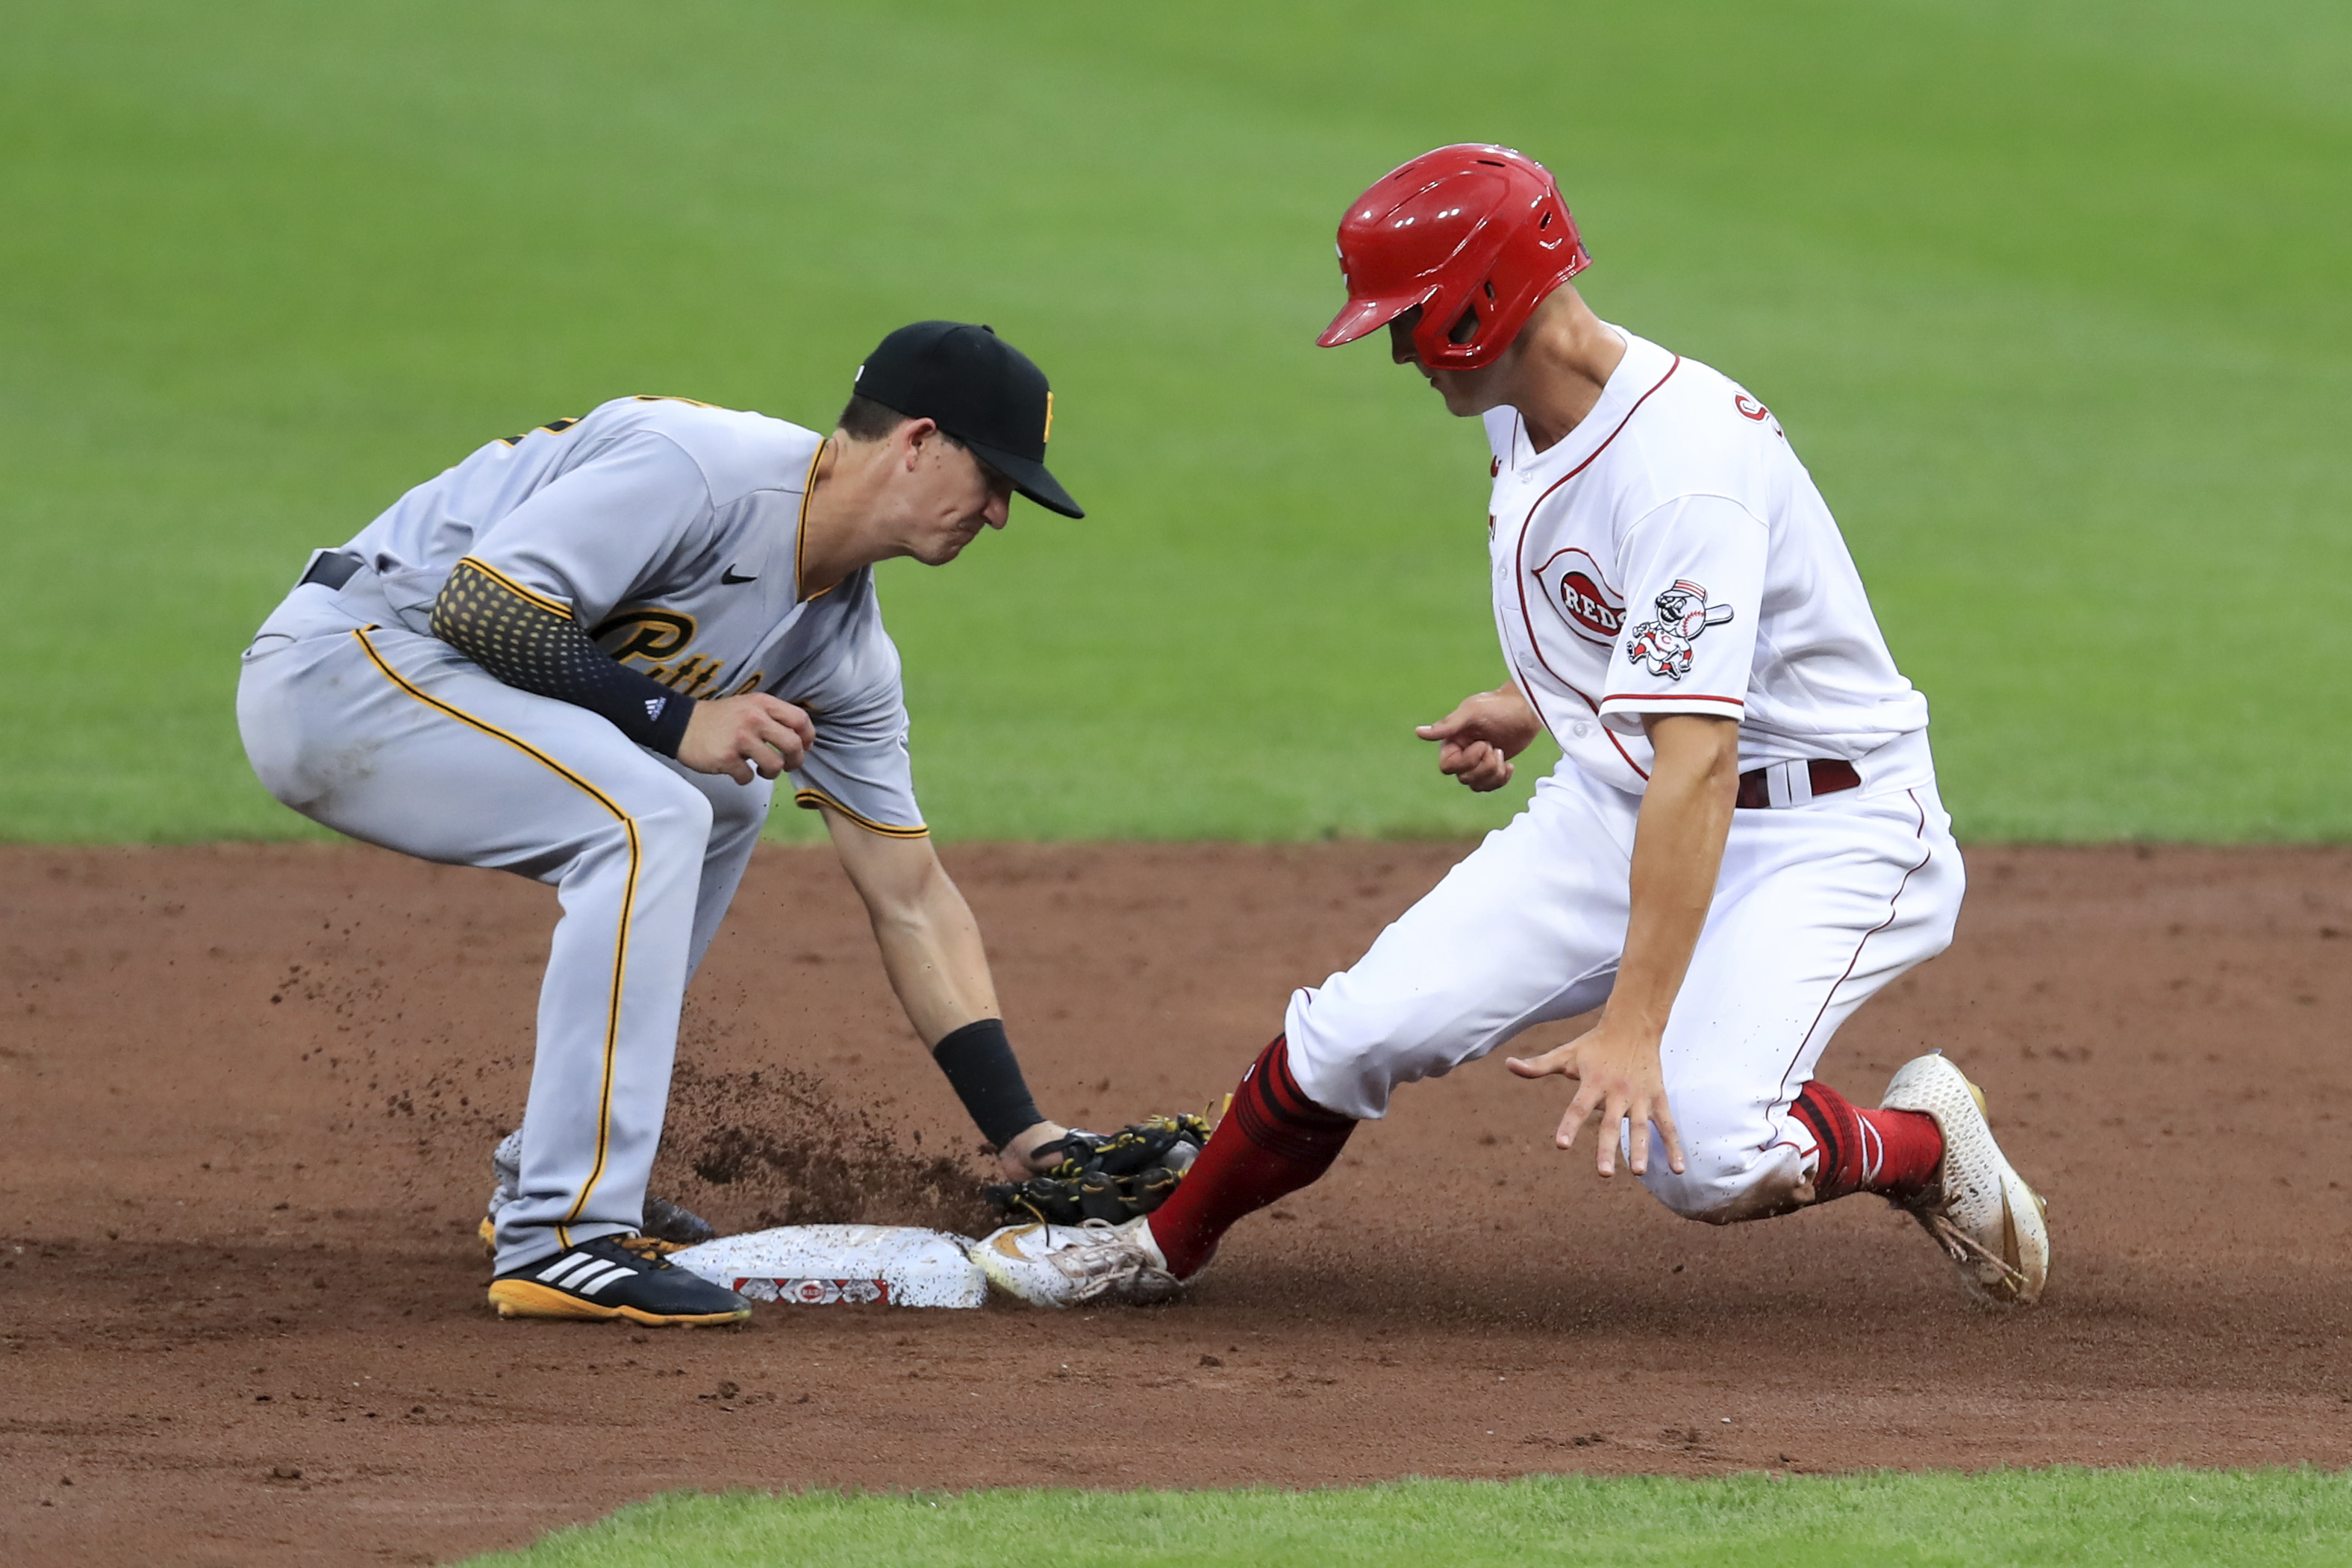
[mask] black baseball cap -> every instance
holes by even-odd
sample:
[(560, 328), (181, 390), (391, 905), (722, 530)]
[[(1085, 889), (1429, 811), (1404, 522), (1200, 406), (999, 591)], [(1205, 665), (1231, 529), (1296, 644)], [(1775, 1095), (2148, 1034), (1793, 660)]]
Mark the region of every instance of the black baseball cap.
[(1053, 401), (1048, 381), (1034, 363), (985, 326), (931, 319), (903, 327), (886, 337), (860, 368), (855, 380), (855, 392), (909, 418), (928, 418), (1013, 482), (1014, 487), (1042, 507), (1074, 518), (1085, 514), (1043, 464), (1052, 421)]

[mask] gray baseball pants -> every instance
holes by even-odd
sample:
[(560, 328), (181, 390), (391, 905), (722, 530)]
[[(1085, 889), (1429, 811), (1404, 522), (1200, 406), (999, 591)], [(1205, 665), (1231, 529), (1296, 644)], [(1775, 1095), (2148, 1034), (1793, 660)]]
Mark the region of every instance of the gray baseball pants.
[(401, 627), (363, 570), (340, 591), (315, 583), (296, 589), (245, 652), (236, 703), (240, 730), (256, 774), (281, 803), (346, 835), (429, 861), (506, 870), (555, 886), (561, 904), (537, 1011), (537, 1047), (524, 1123), (520, 1195), (497, 1217), (498, 1271), (512, 1270), (594, 1237), (635, 1230), (663, 1124), (684, 990), (727, 910), (768, 813), (773, 785), (698, 774), (630, 742), (605, 719), (572, 705), (505, 685), (441, 641)]

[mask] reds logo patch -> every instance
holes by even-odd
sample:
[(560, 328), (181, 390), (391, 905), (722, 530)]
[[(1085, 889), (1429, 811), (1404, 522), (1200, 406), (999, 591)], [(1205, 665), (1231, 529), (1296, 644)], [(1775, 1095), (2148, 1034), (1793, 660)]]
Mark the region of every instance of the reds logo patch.
[(1637, 667), (1678, 682), (1693, 666), (1692, 645), (1707, 627), (1731, 622), (1736, 612), (1730, 605), (1708, 605), (1706, 589), (1693, 581), (1679, 580), (1654, 600), (1658, 618), (1635, 625), (1624, 651)]
[(1612, 643), (1624, 624), (1623, 599), (1607, 587), (1599, 565), (1588, 552), (1572, 547), (1557, 552), (1533, 571), (1548, 600), (1559, 611), (1576, 634), (1605, 647)]

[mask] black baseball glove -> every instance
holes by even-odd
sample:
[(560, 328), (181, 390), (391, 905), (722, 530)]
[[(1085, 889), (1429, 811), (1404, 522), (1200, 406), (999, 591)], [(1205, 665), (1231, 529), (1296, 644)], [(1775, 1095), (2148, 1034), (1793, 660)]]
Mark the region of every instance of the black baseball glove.
[(1211, 1134), (1211, 1125), (1202, 1115), (1157, 1116), (1107, 1134), (1075, 1131), (1037, 1149), (1038, 1155), (1058, 1159), (1049, 1170), (1022, 1182), (993, 1185), (983, 1188), (984, 1198), (1001, 1210), (1052, 1224), (1076, 1225), (1094, 1219), (1117, 1224), (1151, 1212), (1168, 1198)]

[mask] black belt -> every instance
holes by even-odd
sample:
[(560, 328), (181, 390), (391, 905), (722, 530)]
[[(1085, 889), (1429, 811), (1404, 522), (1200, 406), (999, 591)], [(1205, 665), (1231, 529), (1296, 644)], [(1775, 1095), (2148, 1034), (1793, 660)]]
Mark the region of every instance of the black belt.
[(1814, 798), (1857, 788), (1862, 780), (1852, 762), (1814, 758), (1801, 765), (1793, 762), (1769, 765), (1740, 774), (1736, 803), (1738, 809), (1765, 809), (1804, 805)]
[(321, 584), (339, 591), (364, 563), (362, 558), (352, 552), (329, 549), (317, 553), (297, 585)]

